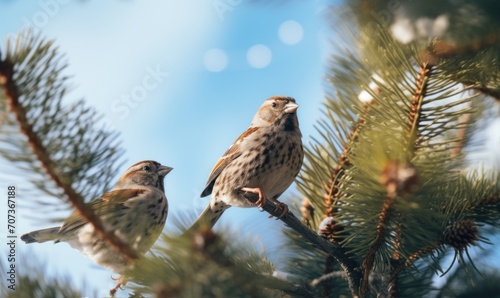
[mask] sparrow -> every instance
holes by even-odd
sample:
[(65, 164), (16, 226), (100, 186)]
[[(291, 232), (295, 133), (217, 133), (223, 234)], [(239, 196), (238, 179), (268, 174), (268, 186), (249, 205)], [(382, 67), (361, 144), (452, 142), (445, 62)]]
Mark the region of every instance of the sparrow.
[[(123, 241), (127, 243), (140, 254), (145, 254), (157, 240), (164, 227), (168, 212), (168, 203), (164, 191), (164, 178), (172, 169), (155, 161), (147, 160), (136, 163), (128, 168), (112, 190), (87, 204), (101, 220), (108, 231), (113, 231)], [(94, 231), (94, 227), (76, 210), (63, 222), (62, 226), (33, 231), (21, 236), (21, 240), (27, 243), (42, 243), (48, 241), (65, 242), (85, 255), (99, 265), (119, 274), (123, 273), (129, 263), (126, 258), (112, 247)], [(112, 296), (120, 286), (127, 282), (120, 276), (117, 286), (110, 291)]]
[[(292, 184), (302, 165), (304, 154), (298, 120), (296, 112), (299, 106), (293, 97), (275, 96), (266, 100), (261, 106), (255, 115), (248, 129), (239, 136), (213, 167), (201, 196), (202, 198), (211, 194), (210, 202), (189, 230), (192, 230), (202, 224), (209, 224), (212, 228), (225, 210), (232, 206), (243, 207), (261, 207), (265, 205), (267, 198), (277, 204), (277, 210), (283, 208), (280, 218), (288, 212), (288, 206), (278, 201), (278, 197)], [(245, 198), (244, 191), (258, 195), (257, 203), (252, 203)]]

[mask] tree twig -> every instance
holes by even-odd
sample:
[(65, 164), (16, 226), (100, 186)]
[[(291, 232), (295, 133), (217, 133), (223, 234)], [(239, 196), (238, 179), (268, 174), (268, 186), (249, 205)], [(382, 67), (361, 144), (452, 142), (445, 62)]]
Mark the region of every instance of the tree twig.
[(323, 283), (335, 278), (339, 278), (346, 279), (346, 273), (343, 271), (335, 271), (327, 274), (320, 276), (322, 277), (317, 278), (310, 282), (311, 287), (315, 287)]
[(339, 194), (339, 190), (338, 186), (339, 182), (343, 175), (346, 168), (351, 166), (351, 164), (348, 155), (351, 150), (352, 144), (356, 142), (361, 129), (365, 123), (365, 118), (370, 110), (370, 104), (366, 104), (363, 109), (362, 114), (359, 118), (357, 122), (353, 126), (351, 132), (348, 137), (343, 149), (338, 159), (337, 165), (333, 168), (331, 172), (330, 179), (325, 189), (325, 217), (335, 216), (338, 208), (334, 207), (338, 198)]
[(301, 286), (293, 284), (285, 280), (270, 276), (262, 276), (263, 280), (263, 286), (269, 285), (266, 287), (273, 289), (278, 289), (290, 295), (300, 297), (312, 297), (310, 298), (318, 297), (314, 293), (307, 289)]
[[(327, 275), (333, 272), (333, 267), (335, 259), (330, 255), (329, 254), (326, 258), (325, 263), (325, 267), (324, 274)], [(324, 282), (323, 287), (323, 296), (326, 297), (330, 297), (330, 289), (331, 285), (329, 281), (328, 280)]]
[(430, 253), (443, 244), (440, 240), (436, 241), (434, 245), (427, 246), (415, 252), (407, 258), (405, 262), (396, 267), (391, 274), (391, 279), (396, 279), (397, 275), (403, 270), (407, 268), (412, 265), (415, 261), (421, 258), (422, 256)]
[[(226, 243), (220, 241), (221, 238), (209, 228), (203, 228), (194, 232), (191, 236), (193, 243), (191, 247), (194, 251), (190, 254), (195, 257), (201, 253), (200, 258), (204, 262), (201, 264), (205, 264), (210, 260), (214, 261), (217, 265), (226, 269), (233, 273), (233, 280), (243, 287), (250, 287), (251, 293), (249, 293), (250, 297), (258, 297), (261, 295), (260, 288), (263, 287), (274, 290), (278, 290), (293, 296), (313, 298), (317, 296), (313, 292), (306, 288), (292, 283), (285, 279), (273, 275), (256, 273), (252, 271), (247, 271), (238, 266), (224, 253), (226, 245)], [(176, 289), (166, 288), (167, 292), (171, 292)], [(258, 283), (249, 283), (249, 280), (256, 280)]]
[(44, 168), (47, 174), (64, 193), (73, 206), (79, 211), (84, 218), (94, 226), (96, 232), (104, 239), (115, 249), (122, 254), (129, 260), (138, 258), (138, 253), (111, 231), (106, 231), (100, 218), (94, 213), (92, 209), (87, 207), (82, 196), (74, 190), (71, 183), (73, 183), (59, 174), (46, 148), (28, 119), (25, 107), (20, 103), (18, 90), (13, 78), (14, 70), (14, 66), (9, 60), (3, 60), (0, 56), (0, 84), (3, 88), (9, 105), (11, 110), (15, 115), (20, 127), (21, 132), (27, 137), (30, 146), (33, 152)]
[[(368, 290), (370, 273), (373, 267), (376, 255), (386, 236), (386, 224), (393, 204), (396, 197), (395, 192), (388, 192), (388, 193), (384, 202), (382, 210), (379, 215), (379, 219), (376, 230), (376, 237), (365, 258), (363, 262), (363, 273), (364, 271), (363, 282), (361, 288), (361, 297), (366, 297)], [(389, 186), (395, 189), (395, 186)]]
[(492, 90), (485, 87), (476, 87), (474, 89), (488, 96), (492, 97), (498, 101), (500, 101), (500, 92), (496, 91), (497, 90)]
[(483, 37), (458, 46), (444, 40), (440, 40), (438, 39), (434, 40), (428, 49), (429, 53), (437, 58), (442, 58), (444, 59), (472, 52), (477, 52), (491, 46), (498, 45), (500, 42), (500, 32), (496, 32), (494, 33)]
[[(330, 243), (313, 231), (301, 223), (301, 221), (291, 212), (287, 212), (280, 220), (298, 233), (304, 238), (320, 249), (329, 254), (338, 262), (346, 273), (349, 287), (354, 298), (359, 296), (359, 287), (361, 279), (361, 273), (359, 269), (359, 264), (354, 260), (348, 257), (341, 246), (337, 243)], [(278, 218), (282, 212), (281, 208), (276, 209), (276, 205), (271, 200), (267, 200), (262, 209), (269, 213), (271, 215)], [(243, 192), (245, 198), (254, 203), (258, 201), (258, 196), (252, 193)]]
[(406, 130), (407, 136), (408, 148), (413, 155), (420, 144), (421, 140), (420, 137), (420, 133), (418, 130), (421, 120), (422, 107), (424, 98), (427, 93), (427, 89), (432, 68), (431, 64), (427, 62), (423, 62), (420, 66), (420, 71), (416, 81), (415, 90), (413, 94), (413, 97), (408, 116), (408, 125)]

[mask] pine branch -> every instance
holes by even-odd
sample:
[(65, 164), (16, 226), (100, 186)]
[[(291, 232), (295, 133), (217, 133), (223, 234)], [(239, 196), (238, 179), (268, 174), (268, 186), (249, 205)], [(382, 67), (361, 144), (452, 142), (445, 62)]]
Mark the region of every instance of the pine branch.
[[(369, 285), (369, 277), (374, 264), (376, 254), (384, 243), (388, 234), (389, 220), (394, 211), (392, 209), (397, 197), (410, 193), (417, 183), (416, 170), (410, 165), (396, 161), (392, 161), (387, 164), (382, 172), (381, 183), (386, 186), (386, 196), (380, 212), (378, 216), (378, 221), (376, 229), (376, 236), (363, 262), (363, 270), (364, 274), (363, 283), (361, 289), (361, 296), (366, 297)], [(396, 237), (394, 243), (392, 259), (395, 260), (399, 259), (399, 249), (401, 245), (401, 228), (399, 223), (397, 223), (394, 233)], [(395, 214), (396, 218), (396, 222), (401, 219), (401, 215)]]
[[(488, 48), (497, 47), (500, 43), (500, 31), (485, 37), (473, 40), (465, 44), (459, 45), (455, 45), (449, 42), (442, 40), (434, 40), (428, 48), (424, 51), (423, 56), (426, 57), (431, 64), (436, 64), (441, 59), (453, 60), (469, 54), (476, 55), (482, 51), (486, 51)], [(467, 86), (471, 86), (475, 90), (500, 101), (500, 91), (494, 87), (499, 86), (497, 82), (493, 81), (493, 86), (487, 83), (475, 81), (483, 75), (478, 75), (477, 78), (473, 77), (469, 77), (465, 79), (460, 77), (457, 78), (461, 83)], [(494, 79), (498, 77), (496, 73), (488, 73), (490, 79)]]
[(398, 279), (396, 278), (390, 280), (387, 287), (388, 291), (389, 297), (393, 298), (397, 298), (401, 296), (400, 295), (398, 288), (399, 288)]
[(423, 256), (432, 252), (442, 245), (442, 241), (436, 241), (434, 245), (426, 246), (410, 255), (404, 263), (395, 268), (391, 274), (391, 279), (396, 279), (398, 274), (403, 270), (407, 268), (412, 265), (412, 264)]
[(138, 253), (122, 240), (112, 231), (106, 231), (100, 218), (96, 216), (92, 209), (86, 206), (84, 202), (84, 198), (72, 187), (72, 181), (57, 171), (56, 166), (45, 146), (35, 130), (28, 117), (26, 108), (20, 103), (20, 95), (14, 77), (14, 65), (7, 59), (3, 59), (0, 52), (0, 83), (5, 93), (10, 109), (15, 116), (19, 125), (21, 132), (27, 137), (29, 146), (31, 147), (32, 151), (45, 170), (49, 178), (60, 188), (71, 203), (82, 215), (88, 221), (92, 223), (97, 233), (119, 252), (130, 259), (134, 259), (138, 258)]
[(496, 91), (497, 90), (492, 90), (485, 87), (474, 87), (474, 89), (488, 96), (495, 98), (496, 100), (500, 101), (500, 92)]
[(409, 150), (411, 155), (415, 154), (414, 153), (415, 149), (417, 149), (420, 141), (419, 138), (419, 133), (418, 129), (420, 125), (423, 101), (426, 94), (432, 67), (429, 63), (425, 62), (420, 66), (420, 71), (417, 80), (414, 93), (413, 94), (413, 99), (410, 107), (407, 132)]
[[(271, 215), (279, 219), (302, 236), (304, 238), (320, 249), (332, 256), (340, 265), (346, 273), (350, 289), (353, 297), (359, 297), (359, 287), (361, 279), (359, 268), (359, 266), (356, 261), (348, 257), (342, 247), (337, 243), (330, 243), (313, 231), (301, 223), (301, 222), (293, 213), (289, 212), (280, 218), (279, 217), (282, 212), (281, 208), (277, 209), (275, 204), (270, 200), (268, 199), (262, 209), (269, 213)], [(243, 192), (243, 194), (249, 201), (254, 203), (258, 201), (258, 196), (252, 193)]]
[[(391, 269), (395, 267), (395, 265), (399, 263), (401, 258), (402, 235), (402, 224), (401, 226), (402, 217), (400, 212), (396, 213), (397, 221), (395, 232), (394, 249), (392, 256), (391, 263)], [(398, 289), (399, 287), (398, 280), (395, 278), (389, 281), (387, 288), (390, 296), (395, 298), (400, 296)]]
[(289, 282), (281, 279), (269, 276), (260, 276), (262, 286), (272, 289), (279, 289), (284, 292), (290, 295), (300, 297), (309, 297), (313, 298), (317, 296), (312, 292), (303, 287), (293, 284), (289, 283)]
[[(325, 260), (325, 269), (324, 274), (326, 275), (331, 274), (334, 268), (334, 263), (332, 263), (336, 260), (330, 255), (327, 255), (326, 259)], [(323, 284), (323, 296), (325, 297), (329, 297), (330, 295), (330, 291), (331, 285), (329, 281), (325, 281)]]
[[(387, 234), (388, 221), (392, 207), (397, 197), (403, 194), (411, 192), (412, 187), (416, 185), (417, 179), (415, 170), (411, 165), (404, 162), (396, 161), (389, 161), (386, 165), (382, 173), (381, 181), (386, 187), (386, 197), (379, 215), (376, 230), (376, 237), (367, 254), (363, 263), (364, 276), (361, 291), (362, 297), (366, 296), (369, 286), (369, 278), (375, 261), (375, 257), (379, 249), (384, 242)], [(414, 155), (420, 139), (420, 134), (419, 129), (421, 120), (423, 103), (426, 93), (432, 67), (425, 61), (420, 67), (419, 75), (417, 78), (415, 90), (413, 94), (413, 99), (410, 105), (408, 117), (408, 122), (406, 130), (406, 142), (410, 156)], [(399, 212), (396, 216), (396, 226), (393, 233), (395, 238), (391, 262), (393, 264), (397, 264), (400, 258), (401, 236), (401, 215)], [(393, 296), (397, 296), (397, 283), (394, 278), (387, 288), (389, 295)]]
[[(350, 163), (348, 155), (351, 150), (353, 143), (355, 143), (362, 127), (365, 123), (365, 118), (368, 113), (370, 109), (370, 105), (365, 105), (363, 109), (362, 114), (359, 118), (356, 124), (354, 124), (345, 144), (343, 150), (340, 155), (336, 166), (332, 171), (330, 179), (326, 188), (325, 199), (325, 205), (326, 209), (325, 213), (325, 217), (330, 217), (335, 215), (335, 213), (333, 205), (335, 205), (338, 198), (339, 186), (339, 182), (344, 174), (345, 168), (350, 166)], [(332, 198), (336, 198), (335, 200)]]
[(433, 41), (427, 50), (429, 54), (437, 58), (445, 59), (464, 54), (472, 52), (478, 52), (488, 47), (500, 44), (500, 31), (482, 38), (473, 40), (465, 44), (459, 45), (453, 45), (452, 43), (437, 39)]
[(331, 280), (333, 279), (340, 278), (345, 279), (346, 277), (346, 273), (343, 271), (335, 271), (327, 274), (320, 276), (322, 277), (317, 278), (310, 282), (310, 285), (313, 287), (326, 283)]
[(367, 295), (369, 283), (369, 277), (374, 264), (376, 254), (383, 243), (386, 235), (386, 226), (389, 216), (389, 214), (396, 197), (396, 184), (392, 181), (388, 186), (388, 192), (382, 209), (379, 216), (378, 223), (376, 230), (376, 237), (365, 258), (362, 265), (363, 269), (363, 281), (360, 292), (362, 297), (366, 297)]
[(216, 293), (222, 297), (269, 297), (270, 293), (282, 295), (284, 293), (296, 297), (318, 297), (309, 288), (298, 285), (293, 282), (274, 274), (274, 267), (263, 255), (253, 250), (255, 242), (247, 238), (242, 238), (240, 233), (229, 235), (216, 233), (209, 228), (201, 227), (188, 233), (170, 237), (164, 234), (163, 240), (156, 244), (153, 254), (144, 256), (125, 274), (130, 281), (136, 284), (131, 286), (140, 293), (145, 294), (156, 292), (157, 297), (203, 297), (212, 296)]
[(395, 237), (394, 250), (392, 255), (392, 259), (394, 262), (398, 262), (400, 260), (401, 256), (401, 251), (400, 251), (402, 244), (402, 229), (401, 222), (402, 218), (401, 213), (398, 212), (396, 215), (397, 219), (397, 225), (394, 233)]
[[(381, 212), (379, 216), (379, 221), (377, 227), (377, 236), (365, 259), (364, 266), (364, 276), (362, 290), (363, 296), (367, 293), (370, 273), (374, 263), (376, 253), (384, 241), (388, 218), (393, 204), (396, 198), (403, 193), (408, 193), (416, 181), (413, 179), (405, 179), (406, 174), (410, 174), (409, 177), (415, 176), (415, 172), (413, 168), (400, 165), (398, 161), (394, 162), (389, 162), (383, 172), (382, 181), (387, 187), (387, 195)], [(416, 82), (415, 88), (409, 110), (406, 132), (406, 140), (410, 156), (414, 155), (419, 143), (421, 139), (419, 130), (422, 114), (422, 108), (428, 85), (432, 67), (429, 63), (423, 62), (420, 68), (419, 75)], [(401, 213), (396, 213), (396, 225), (394, 233), (395, 238), (391, 261), (392, 267), (399, 262), (401, 245)], [(397, 280), (394, 276), (387, 286), (387, 291), (391, 297), (398, 297), (398, 285)]]
[[(365, 118), (369, 110), (369, 105), (365, 105), (363, 111), (356, 124), (354, 124), (352, 130), (347, 139), (347, 141), (339, 157), (336, 165), (332, 170), (331, 176), (325, 189), (325, 211), (324, 218), (334, 217), (337, 212), (338, 212), (337, 207), (333, 207), (337, 204), (339, 193), (339, 184), (343, 175), (344, 175), (346, 167), (350, 166), (349, 158), (348, 155), (352, 146), (356, 141), (361, 129), (365, 122)], [(334, 259), (331, 255), (328, 255), (325, 260), (325, 276), (332, 272), (333, 268), (333, 264), (332, 263)], [(326, 297), (330, 296), (329, 290), (331, 285), (326, 280), (323, 284), (323, 295)], [(335, 228), (337, 232), (342, 230), (342, 227), (337, 223)], [(333, 236), (334, 241), (338, 240)], [(306, 197), (304, 200), (308, 200)]]
[[(459, 204), (454, 212), (455, 218), (471, 218), (476, 221), (488, 224), (493, 226), (497, 226), (500, 224), (500, 220), (498, 218), (498, 214), (500, 214), (500, 195), (496, 189), (492, 190), (487, 192), (487, 193), (476, 200), (467, 200), (465, 203)], [(477, 193), (480, 190), (476, 190)], [(472, 189), (473, 191), (476, 189)]]
[[(361, 29), (365, 38), (361, 42), (364, 46), (361, 57), (343, 49), (333, 59), (329, 80), (336, 95), (326, 108), (324, 121), (320, 121), (318, 131), (322, 138), (308, 151), (307, 159), (299, 180), (299, 188), (318, 210), (325, 207), (327, 215), (333, 215), (336, 202), (335, 194), (339, 193), (339, 212), (333, 216), (344, 226), (345, 237), (341, 247), (362, 260), (363, 278), (359, 296), (377, 295), (403, 296), (412, 291), (417, 292), (410, 281), (413, 270), (404, 270), (423, 257), (428, 258), (438, 266), (428, 266), (427, 272), (439, 272), (439, 263), (445, 252), (444, 245), (433, 243), (440, 240), (448, 224), (457, 218), (458, 207), (478, 196), (490, 185), (485, 182), (481, 185), (470, 187), (459, 181), (459, 171), (464, 165), (463, 156), (460, 152), (471, 133), (471, 117), (474, 107), (469, 104), (474, 96), (467, 96), (467, 91), (482, 86), (497, 91), (497, 46), (483, 44), (485, 51), (456, 52), (448, 58), (422, 54), (422, 44), (415, 43), (406, 45), (397, 42), (384, 24)], [(346, 153), (345, 145), (349, 139), (361, 105), (354, 99), (360, 99), (359, 87), (366, 85), (370, 79), (380, 92), (372, 88), (362, 91), (370, 95), (362, 97), (376, 100), (355, 145)], [(480, 208), (464, 213), (463, 217), (473, 219), (478, 223), (489, 223), (496, 218), (494, 205), (489, 205), (482, 214)], [(301, 261), (313, 260), (317, 263), (313, 278), (323, 274), (327, 281), (328, 273), (317, 271), (323, 269), (323, 254), (317, 254), (313, 258), (304, 254)], [(469, 227), (470, 244), (478, 239), (474, 229)], [(432, 277), (427, 277), (425, 281), (414, 281), (421, 290)], [(341, 173), (344, 156), (349, 157), (347, 170)], [(448, 206), (446, 212), (439, 210), (441, 204)], [(484, 177), (478, 177), (470, 181), (485, 181)], [(455, 246), (466, 244), (455, 239)], [(473, 82), (464, 88), (465, 80)]]
[[(408, 256), (404, 262), (394, 268), (393, 272), (391, 274), (391, 279), (396, 279), (398, 274), (405, 269), (413, 265), (416, 261), (420, 259), (424, 256), (430, 254), (436, 250), (444, 245), (452, 243), (446, 243), (452, 241), (446, 241), (446, 232), (442, 239), (438, 239), (431, 245), (426, 246), (422, 248)], [(480, 208), (486, 206), (495, 208), (496, 207), (500, 209), (500, 195), (488, 195), (475, 202), (471, 202), (461, 208), (464, 212), (466, 211), (470, 211), (476, 208)], [(471, 241), (469, 244), (467, 241), (467, 245), (472, 243), (475, 241)], [(473, 237), (472, 236), (471, 239), (479, 240)], [(455, 245), (450, 245), (456, 249)], [(454, 224), (448, 225), (450, 226)], [(460, 245), (464, 246), (463, 244)]]

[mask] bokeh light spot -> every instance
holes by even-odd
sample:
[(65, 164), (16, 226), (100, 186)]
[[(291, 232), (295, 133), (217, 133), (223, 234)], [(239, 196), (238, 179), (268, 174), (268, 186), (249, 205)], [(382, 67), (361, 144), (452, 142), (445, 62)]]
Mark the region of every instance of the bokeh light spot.
[(293, 20), (290, 20), (283, 22), (280, 26), (278, 31), (279, 39), (285, 44), (289, 45), (293, 45), (298, 43), (302, 40), (304, 31), (303, 30), (302, 26), (297, 22)]
[(209, 50), (204, 54), (203, 61), (206, 68), (208, 70), (212, 72), (219, 72), (223, 70), (227, 67), (228, 63), (228, 58), (226, 52), (222, 50), (217, 48), (214, 48)]
[(271, 51), (268, 47), (261, 44), (259, 44), (252, 46), (247, 52), (247, 60), (250, 65), (255, 68), (263, 68), (267, 67), (270, 63), (272, 59), (272, 55)]

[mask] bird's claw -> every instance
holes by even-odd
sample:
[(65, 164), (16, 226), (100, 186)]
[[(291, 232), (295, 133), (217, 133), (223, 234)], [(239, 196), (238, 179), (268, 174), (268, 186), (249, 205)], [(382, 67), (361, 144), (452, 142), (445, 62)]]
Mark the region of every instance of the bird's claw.
[[(247, 192), (253, 193), (258, 195), (258, 200), (254, 203), (257, 207), (261, 208), (261, 212), (264, 211), (263, 208), (267, 202), (267, 199), (263, 191), (259, 188), (252, 188), (244, 187), (240, 190)], [(278, 201), (276, 201), (276, 205), (275, 212), (277, 212), (282, 208), (283, 210), (279, 216), (277, 216), (276, 220), (278, 220), (282, 218), (288, 213), (289, 209), (289, 207), (285, 204)], [(273, 215), (270, 215), (269, 218), (273, 218)]]
[(258, 199), (254, 204), (258, 207), (262, 209), (267, 202), (267, 199), (265, 195), (261, 189), (259, 188), (251, 188), (245, 187), (240, 189), (243, 191), (253, 193), (258, 195)]
[(259, 194), (259, 198), (255, 203), (259, 208), (263, 208), (264, 206), (267, 202), (267, 200), (265, 196), (264, 195), (260, 196)]
[(111, 276), (111, 278), (113, 281), (117, 281), (117, 284), (112, 289), (111, 288), (109, 292), (112, 298), (117, 291), (119, 289), (123, 290), (122, 286), (126, 285), (127, 282), (123, 276), (118, 276), (120, 277), (115, 278)]
[[(277, 216), (276, 220), (278, 220), (282, 218), (288, 213), (289, 209), (289, 208), (286, 204), (279, 202), (277, 202), (276, 205), (275, 212), (278, 212), (282, 207), (283, 209), (283, 210), (279, 216)], [(268, 217), (271, 218), (272, 218), (272, 216)]]

